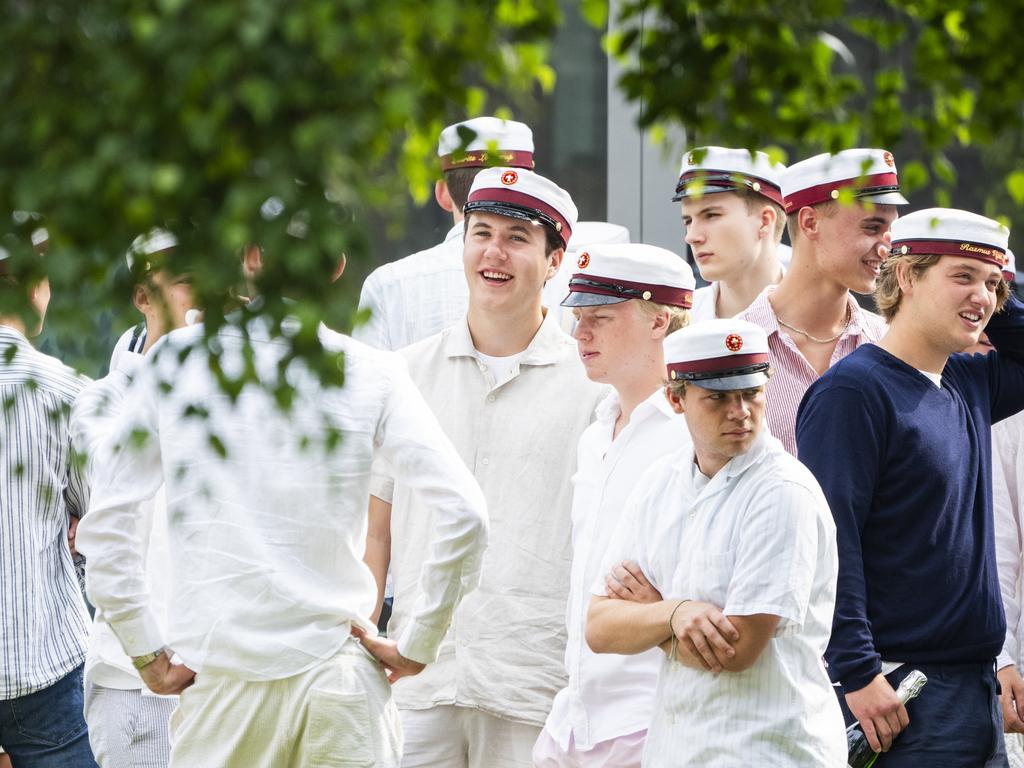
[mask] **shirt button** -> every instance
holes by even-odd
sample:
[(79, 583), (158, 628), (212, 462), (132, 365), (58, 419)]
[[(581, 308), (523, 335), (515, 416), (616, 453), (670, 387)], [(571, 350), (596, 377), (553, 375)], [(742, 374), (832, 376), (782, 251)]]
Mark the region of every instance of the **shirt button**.
[(485, 466), (489, 465), (489, 459), (486, 457), (484, 457), (481, 461), (481, 463)]
[(487, 401), (490, 402), (494, 402), (496, 398), (495, 397), (493, 394), (487, 396)]

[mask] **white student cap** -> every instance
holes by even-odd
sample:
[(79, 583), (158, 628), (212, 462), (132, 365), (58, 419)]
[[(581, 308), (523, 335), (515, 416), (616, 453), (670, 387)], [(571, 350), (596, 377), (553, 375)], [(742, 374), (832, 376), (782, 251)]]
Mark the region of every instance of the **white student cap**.
[(781, 186), (786, 214), (792, 213), (806, 206), (811, 206), (839, 198), (841, 189), (850, 188), (856, 200), (889, 205), (904, 205), (908, 202), (900, 192), (897, 170), (892, 152), (881, 149), (856, 148), (841, 151), (833, 155), (826, 152), (789, 166), (782, 175)]
[(524, 123), (487, 116), (475, 118), (448, 126), (441, 133), (438, 146), (438, 152), (443, 172), (459, 168), (485, 167), (498, 165), (532, 170), (534, 166), (533, 154), (534, 150), (532, 130)]
[(677, 254), (659, 247), (643, 244), (595, 244), (578, 253), (574, 272), (569, 282), (569, 293), (561, 302), (561, 306), (576, 307), (613, 304), (635, 299), (687, 308), (692, 307), (692, 296), (696, 283), (691, 266)]
[(913, 212), (897, 219), (891, 227), (892, 242), (891, 255), (920, 254), (966, 256), (995, 265), (1005, 272), (1009, 264), (1008, 249), (1009, 230), (997, 221), (964, 210), (943, 208), (930, 208)]
[(687, 197), (748, 189), (765, 197), (774, 203), (782, 207), (781, 178), (786, 166), (774, 162), (763, 152), (711, 146), (696, 148), (683, 155), (679, 178), (672, 201), (679, 201)]
[(554, 230), (561, 240), (563, 248), (567, 246), (578, 217), (577, 209), (569, 194), (553, 182), (529, 170), (500, 167), (485, 169), (476, 176), (472, 185), (464, 211), (467, 217), (472, 211), (481, 211), (544, 224)]
[(668, 335), (662, 344), (669, 380), (674, 381), (686, 381), (702, 388), (724, 391), (742, 390), (761, 386), (767, 383), (769, 363), (767, 335), (761, 327), (750, 322), (736, 319), (713, 319), (683, 328)]
[(147, 258), (159, 252), (175, 248), (178, 244), (176, 237), (170, 232), (160, 228), (155, 228), (134, 239), (125, 255), (129, 270), (134, 270), (137, 259), (147, 260), (142, 264), (144, 271), (151, 269)]

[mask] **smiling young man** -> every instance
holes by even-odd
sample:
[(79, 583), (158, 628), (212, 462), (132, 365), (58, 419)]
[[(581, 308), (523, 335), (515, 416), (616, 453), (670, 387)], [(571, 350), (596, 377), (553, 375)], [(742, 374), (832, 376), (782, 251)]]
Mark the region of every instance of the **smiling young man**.
[[(648, 244), (593, 245), (579, 254), (563, 305), (572, 310), (578, 321), (574, 334), (588, 378), (615, 388), (597, 408), (596, 421), (585, 430), (578, 444), (572, 508), (572, 561), (567, 622), (568, 643), (565, 656), (568, 685), (559, 692), (532, 754), (535, 768), (636, 768), (640, 763), (646, 729), (650, 720), (661, 654), (655, 649), (636, 656), (595, 655), (585, 643), (586, 614), (592, 583), (599, 575), (608, 540), (640, 475), (655, 460), (688, 444), (688, 435), (680, 427), (662, 393), (664, 366), (662, 346), (665, 336), (686, 325), (695, 281), (689, 264), (672, 252)], [(623, 589), (634, 583), (623, 566), (616, 588)]]
[(682, 217), (686, 232), (685, 239), (691, 249), (702, 278), (711, 284), (696, 291), (692, 313), (694, 322), (721, 317), (733, 317), (747, 308), (766, 286), (778, 283), (783, 273), (777, 253), (786, 224), (780, 185), (785, 166), (774, 162), (763, 152), (717, 147), (701, 147), (688, 152), (684, 157), (673, 201), (681, 201)]
[[(837, 525), (839, 550), (839, 594), (827, 660), (849, 720), (859, 720), (874, 750), (887, 750), (885, 766), (1006, 766), (994, 661), (1002, 646), (1006, 630), (993, 537), (991, 425), (1024, 408), (1024, 306), (1011, 297), (1000, 270), (1006, 259), (1008, 231), (995, 221), (956, 209), (929, 209), (910, 214), (893, 225), (891, 253), (883, 268), (875, 299), (890, 328), (879, 344), (864, 345), (836, 365), (809, 389), (798, 415), (797, 436), (801, 457), (822, 484)], [(911, 669), (921, 669), (930, 679), (918, 698), (904, 708), (893, 691)], [(985, 325), (996, 351), (988, 355), (955, 354), (975, 343)]]
[(768, 388), (768, 426), (789, 452), (796, 454), (795, 419), (799, 403), (808, 386), (827, 369), (862, 344), (880, 339), (886, 329), (883, 319), (860, 308), (849, 292), (869, 294), (874, 290), (882, 260), (878, 253), (897, 214), (897, 206), (907, 203), (899, 191), (897, 172), (892, 154), (880, 149), (849, 149), (833, 155), (822, 154), (789, 166), (782, 177), (782, 191), (794, 253), (788, 271), (777, 287), (769, 286), (740, 317), (760, 325), (769, 336), (769, 350), (774, 374)]
[(607, 596), (603, 577), (593, 584), (587, 627), (587, 641), (597, 653), (637, 654), (659, 646), (665, 651), (642, 765), (652, 768), (725, 768), (739, 765), (840, 766), (847, 754), (842, 718), (822, 661), (835, 599), (836, 559), (834, 527), (824, 498), (812, 475), (763, 429), (768, 365), (767, 337), (761, 328), (745, 321), (716, 319), (678, 331), (665, 339), (664, 354), (670, 381), (664, 394), (675, 413), (682, 414), (693, 444), (657, 460), (638, 482), (604, 559), (604, 573), (631, 559), (665, 599), (647, 603)]
[[(564, 334), (541, 305), (542, 285), (556, 273), (578, 215), (569, 195), (551, 181), (532, 172), (511, 168), (492, 168), (477, 175), (467, 201), (464, 267), (470, 301), (465, 320), (402, 351), (415, 382), (485, 493), (491, 524), (490, 544), (484, 556), (481, 585), (458, 609), (438, 662), (419, 677), (401, 681), (394, 687), (405, 735), (404, 767), (471, 768), (529, 768), (533, 748), (556, 693), (564, 686), (565, 616), (571, 556), (570, 525), (571, 473), (577, 441), (606, 390), (587, 379), (571, 338)], [(388, 632), (404, 631), (414, 618), (408, 611), (420, 589), (417, 575), (429, 554), (424, 548), (422, 530), (434, 513), (411, 497), (400, 481), (391, 487), (384, 472), (372, 491), (368, 553), (381, 587), (390, 560), (396, 601)]]

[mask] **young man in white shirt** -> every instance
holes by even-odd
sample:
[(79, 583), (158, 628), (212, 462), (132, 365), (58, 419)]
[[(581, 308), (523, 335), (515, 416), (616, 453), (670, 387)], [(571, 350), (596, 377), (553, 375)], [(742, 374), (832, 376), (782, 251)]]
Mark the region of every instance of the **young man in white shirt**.
[(871, 294), (883, 264), (878, 249), (888, 243), (888, 229), (897, 216), (897, 206), (907, 204), (899, 189), (897, 170), (892, 153), (881, 149), (848, 149), (832, 155), (821, 154), (787, 167), (782, 177), (782, 190), (793, 253), (789, 268), (778, 286), (768, 286), (739, 317), (760, 325), (768, 335), (773, 376), (768, 386), (767, 422), (771, 432), (791, 454), (796, 455), (795, 418), (801, 400), (808, 387), (833, 364), (864, 343), (878, 341), (886, 330), (882, 318), (861, 308), (851, 293)]
[[(91, 477), (105, 460), (104, 443), (122, 403), (131, 378), (145, 353), (166, 333), (186, 325), (186, 316), (194, 307), (190, 274), (173, 274), (168, 261), (178, 242), (171, 232), (155, 230), (134, 240), (126, 258), (135, 282), (132, 301), (145, 320), (125, 333), (114, 348), (109, 375), (90, 384), (77, 398), (71, 416), (72, 439), (77, 451), (86, 459)], [(85, 713), (93, 755), (104, 768), (123, 766), (146, 768), (164, 768), (170, 760), (168, 721), (178, 702), (175, 696), (160, 697), (149, 692), (115, 635), (100, 613), (92, 624), (85, 666)], [(166, 504), (162, 490), (153, 500), (140, 506), (140, 537), (144, 545), (147, 584), (159, 625), (165, 626), (166, 582), (172, 560), (167, 543)]]
[(467, 285), (463, 274), (462, 253), (464, 236), (463, 209), (475, 176), (485, 167), (496, 165), (529, 170), (534, 168), (532, 131), (523, 123), (491, 117), (480, 117), (447, 126), (440, 135), (438, 150), (443, 176), (435, 185), (435, 200), (442, 209), (451, 214), (453, 223), (443, 242), (433, 247), (378, 267), (366, 279), (361, 290), (359, 308), (370, 311), (370, 317), (352, 333), (355, 339), (381, 349), (396, 350), (432, 335), (460, 320), (465, 313), (468, 300)]
[(684, 154), (673, 201), (681, 201), (685, 240), (690, 247), (702, 278), (711, 284), (696, 291), (692, 311), (693, 321), (735, 316), (747, 308), (767, 285), (778, 284), (784, 272), (777, 254), (786, 223), (780, 186), (784, 165), (774, 162), (764, 152), (717, 147), (699, 147)]
[(586, 638), (596, 652), (637, 653), (659, 646), (667, 650), (642, 763), (649, 768), (725, 768), (739, 765), (842, 766), (847, 755), (843, 721), (821, 657), (827, 643), (835, 596), (837, 561), (834, 526), (826, 502), (812, 475), (763, 429), (768, 362), (767, 337), (761, 329), (745, 321), (717, 319), (680, 330), (665, 340), (665, 359), (670, 381), (665, 393), (674, 411), (683, 415), (694, 445), (658, 460), (640, 480), (606, 554), (606, 571), (630, 558), (666, 600), (646, 603), (606, 596), (604, 578), (593, 584)]
[[(570, 683), (559, 692), (532, 754), (536, 768), (638, 768), (652, 711), (661, 655), (657, 648), (636, 656), (595, 655), (585, 643), (586, 614), (591, 585), (598, 576), (608, 542), (628, 498), (643, 470), (659, 457), (680, 449), (689, 442), (662, 393), (664, 370), (662, 344), (666, 335), (686, 325), (695, 279), (687, 262), (670, 251), (647, 245), (593, 245), (580, 252), (562, 306), (571, 309), (578, 321), (574, 334), (589, 379), (615, 387), (598, 407), (596, 421), (580, 436), (573, 486), (573, 553), (567, 622), (566, 670)], [(625, 590), (635, 583), (627, 576), (631, 564), (624, 564), (612, 588)]]
[[(484, 169), (476, 178), (467, 203), (464, 266), (470, 300), (465, 320), (402, 351), (411, 375), (483, 489), (491, 522), (491, 544), (484, 557), (481, 586), (458, 610), (438, 663), (416, 679), (402, 680), (395, 688), (406, 741), (405, 768), (529, 768), (533, 747), (557, 691), (564, 687), (565, 611), (569, 580), (571, 483), (576, 443), (606, 390), (587, 379), (571, 338), (563, 333), (541, 303), (542, 286), (557, 270), (578, 214), (568, 194), (548, 179), (513, 168)], [(405, 630), (418, 590), (416, 576), (424, 560), (421, 528), (430, 511), (410, 497), (400, 480), (391, 488), (384, 477), (375, 485), (370, 514), (372, 536), (366, 548), (381, 587), (390, 558), (396, 600), (388, 632)]]
[[(343, 366), (344, 386), (326, 386), (317, 372), (295, 360), (286, 367), (292, 402), (284, 411), (274, 394), (289, 346), (251, 309), (230, 318), (209, 341), (200, 325), (179, 329), (162, 338), (140, 365), (109, 438), (108, 457), (98, 469), (89, 512), (78, 532), (78, 546), (88, 559), (88, 592), (151, 691), (163, 694), (185, 692), (171, 721), (171, 768), (243, 768), (317, 764), (338, 759), (397, 768), (401, 757), (401, 730), (387, 681), (418, 673), (434, 660), (455, 606), (477, 584), (487, 520), (480, 491), (397, 359), (321, 327), (318, 334), (324, 365)], [(373, 576), (362, 562), (371, 466), (375, 456), (384, 459), (434, 513), (424, 532), (430, 555), (421, 575), (425, 584), (399, 641), (377, 639), (369, 618), (375, 599)], [(156, 621), (146, 589), (137, 508), (163, 485), (166, 489), (169, 545), (174, 561), (169, 575), (166, 630)], [(219, 373), (231, 380), (253, 373), (257, 380), (229, 396), (211, 371), (213, 353)]]

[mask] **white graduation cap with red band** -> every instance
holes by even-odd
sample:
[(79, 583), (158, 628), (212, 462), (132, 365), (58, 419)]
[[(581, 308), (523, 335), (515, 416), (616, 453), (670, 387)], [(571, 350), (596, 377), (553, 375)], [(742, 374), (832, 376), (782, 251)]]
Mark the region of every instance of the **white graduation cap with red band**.
[(856, 199), (877, 204), (904, 205), (908, 203), (900, 192), (897, 168), (892, 153), (882, 149), (856, 148), (841, 151), (835, 154), (823, 153), (789, 166), (781, 177), (781, 189), (786, 213), (793, 213), (801, 208), (839, 199), (843, 190), (849, 188)]
[(786, 166), (774, 161), (764, 152), (711, 146), (692, 149), (684, 155), (673, 201), (679, 201), (687, 197), (747, 189), (762, 195), (775, 204), (782, 206), (781, 178)]
[(569, 282), (569, 295), (561, 302), (563, 306), (592, 306), (615, 303), (636, 299), (690, 309), (696, 282), (692, 268), (684, 259), (669, 250), (645, 244), (593, 244), (578, 253), (574, 272)]
[(1003, 277), (1009, 282), (1016, 280), (1016, 267), (1015, 256), (1012, 250), (1008, 248), (1006, 252), (1008, 262), (1003, 268)]
[(480, 211), (543, 223), (555, 231), (561, 240), (563, 248), (567, 246), (578, 217), (578, 211), (569, 194), (549, 179), (527, 170), (499, 167), (483, 169), (475, 178), (468, 197), (464, 212), (467, 216), (474, 211)]
[(663, 348), (668, 378), (672, 381), (687, 381), (703, 387), (718, 389), (744, 389), (760, 386), (767, 382), (767, 371), (769, 366), (767, 333), (759, 326), (747, 321), (735, 319), (712, 319), (686, 327), (667, 336), (663, 343)]
[(931, 208), (913, 212), (896, 220), (891, 227), (892, 242), (891, 255), (905, 255), (909, 254), (962, 256), (976, 259), (999, 267), (1003, 272), (1007, 271), (1010, 261), (1008, 250), (1009, 229), (995, 220), (963, 210), (943, 208)]
[(525, 123), (492, 117), (480, 117), (447, 126), (441, 133), (438, 146), (438, 153), (443, 171), (464, 168), (495, 166), (513, 167), (532, 170), (534, 166), (534, 147), (532, 131)]
[[(137, 237), (133, 240), (125, 256), (128, 268), (133, 270), (137, 259), (144, 259), (157, 253), (174, 248), (179, 244), (175, 234), (161, 228), (155, 228)], [(148, 261), (145, 265), (145, 270), (149, 269)]]

